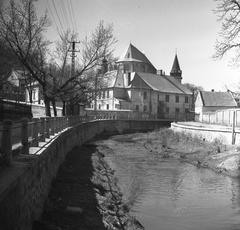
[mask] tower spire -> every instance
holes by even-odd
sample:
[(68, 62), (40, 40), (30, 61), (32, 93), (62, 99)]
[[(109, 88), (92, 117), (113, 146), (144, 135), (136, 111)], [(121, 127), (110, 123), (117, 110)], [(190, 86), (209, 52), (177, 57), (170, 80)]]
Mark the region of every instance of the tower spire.
[(175, 56), (172, 68), (170, 74), (170, 76), (172, 76), (181, 83), (182, 77), (182, 70), (180, 68), (179, 62), (178, 60), (177, 53), (175, 53)]

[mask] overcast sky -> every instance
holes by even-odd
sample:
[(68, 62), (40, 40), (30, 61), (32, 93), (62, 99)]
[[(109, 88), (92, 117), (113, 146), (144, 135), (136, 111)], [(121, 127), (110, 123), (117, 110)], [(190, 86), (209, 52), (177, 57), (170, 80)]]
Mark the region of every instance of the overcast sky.
[(211, 11), (216, 8), (216, 3), (212, 0), (110, 0), (38, 0), (36, 6), (39, 13), (47, 8), (53, 23), (52, 27), (47, 34), (50, 40), (57, 40), (57, 30), (65, 29), (69, 26), (72, 29), (76, 28), (80, 39), (92, 32), (102, 19), (106, 23), (112, 23), (114, 26), (114, 35), (118, 41), (115, 45), (115, 50), (114, 55), (119, 58), (131, 43), (144, 53), (156, 68), (164, 70), (169, 75), (176, 51), (183, 74), (183, 83), (191, 83), (202, 87), (207, 90), (225, 91), (224, 85), (228, 85), (230, 88), (235, 84), (239, 83), (240, 70), (229, 66), (230, 57), (228, 55), (219, 61), (213, 61), (211, 57), (214, 51), (214, 45), (220, 31), (221, 24), (217, 20), (217, 16)]

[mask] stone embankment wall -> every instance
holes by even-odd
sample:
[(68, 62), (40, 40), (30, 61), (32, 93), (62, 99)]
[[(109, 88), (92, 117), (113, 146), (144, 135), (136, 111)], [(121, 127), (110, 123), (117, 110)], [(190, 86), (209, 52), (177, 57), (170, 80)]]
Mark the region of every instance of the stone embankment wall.
[(89, 140), (104, 132), (111, 134), (142, 131), (150, 131), (165, 126), (170, 126), (170, 121), (142, 120), (135, 121), (119, 120), (104, 120), (80, 124), (62, 133), (49, 144), (44, 147), (46, 149), (39, 155), (23, 155), (15, 159), (12, 167), (0, 167), (0, 230), (31, 230), (33, 221), (39, 219), (41, 215), (44, 202), (47, 197), (49, 189), (50, 189), (52, 180), (56, 175), (59, 167), (63, 162), (68, 152), (76, 145), (80, 145)]

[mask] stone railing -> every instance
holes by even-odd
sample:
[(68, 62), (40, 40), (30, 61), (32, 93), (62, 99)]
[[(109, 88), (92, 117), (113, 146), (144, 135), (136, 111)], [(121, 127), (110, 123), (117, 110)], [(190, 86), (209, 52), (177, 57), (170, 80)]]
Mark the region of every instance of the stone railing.
[(83, 117), (79, 116), (73, 116), (69, 117), (48, 117), (34, 118), (30, 120), (26, 118), (22, 118), (19, 122), (14, 122), (11, 120), (4, 120), (0, 125), (0, 141), (1, 145), (0, 154), (0, 162), (8, 165), (12, 165), (13, 157), (14, 154), (35, 154), (39, 152), (43, 146), (44, 146), (56, 136), (60, 133), (69, 128), (80, 123), (86, 122), (90, 120), (90, 117), (86, 116)]
[(107, 113), (105, 114), (90, 115), (82, 116), (54, 117), (46, 117), (34, 118), (30, 120), (26, 118), (22, 118), (19, 122), (14, 122), (11, 120), (4, 120), (0, 125), (0, 164), (3, 163), (8, 165), (12, 165), (13, 160), (13, 156), (21, 154), (25, 155), (28, 154), (40, 154), (42, 148), (46, 146), (49, 142), (59, 134), (69, 128), (82, 123), (91, 121), (96, 120), (145, 120), (156, 119), (156, 117), (149, 117), (145, 114), (141, 114), (137, 116), (133, 114), (121, 114), (121, 116), (118, 114)]

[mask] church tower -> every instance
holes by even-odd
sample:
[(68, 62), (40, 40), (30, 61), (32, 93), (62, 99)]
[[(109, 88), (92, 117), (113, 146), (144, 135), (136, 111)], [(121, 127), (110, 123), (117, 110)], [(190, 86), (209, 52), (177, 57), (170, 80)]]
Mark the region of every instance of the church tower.
[(172, 68), (170, 74), (171, 77), (172, 75), (175, 79), (181, 83), (182, 77), (182, 69), (181, 71), (180, 66), (178, 60), (177, 54), (175, 54), (175, 56)]

